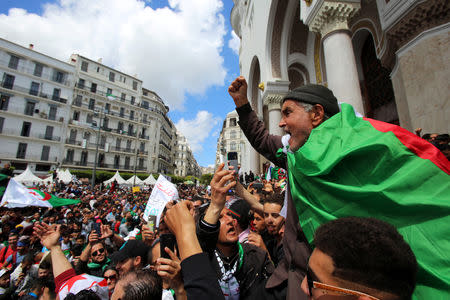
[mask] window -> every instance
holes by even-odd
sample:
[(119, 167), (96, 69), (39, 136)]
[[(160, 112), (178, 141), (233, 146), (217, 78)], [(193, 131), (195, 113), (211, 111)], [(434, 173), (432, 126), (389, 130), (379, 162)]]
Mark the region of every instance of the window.
[(134, 111), (130, 111), (130, 120), (134, 120)]
[(236, 143), (235, 142), (231, 142), (230, 146), (230, 150), (234, 151), (235, 149), (236, 151)]
[(112, 89), (111, 88), (107, 88), (107, 94), (112, 95)]
[(46, 129), (44, 138), (48, 140), (52, 140), (53, 136), (53, 128), (54, 130), (53, 126), (46, 126)]
[(129, 124), (128, 127), (128, 134), (129, 136), (133, 136), (134, 135), (133, 130), (134, 132), (133, 128), (134, 129), (132, 124)]
[(19, 61), (19, 57), (12, 55), (11, 54), (10, 60), (8, 66), (9, 68), (13, 69), (17, 69)]
[(39, 91), (40, 84), (37, 82), (32, 82), (31, 85), (29, 93), (31, 95), (37, 96)]
[(63, 83), (64, 79), (64, 73), (60, 71), (55, 70), (53, 74), (53, 81), (60, 83)]
[(121, 101), (125, 101), (126, 99), (126, 94), (125, 93), (121, 93)]
[(87, 114), (86, 121), (86, 123), (91, 124), (92, 124), (93, 120), (93, 115), (91, 114)]
[(83, 140), (84, 139), (88, 142), (89, 142), (91, 134), (88, 132), (84, 132), (83, 136)]
[(106, 143), (106, 136), (102, 135), (100, 138), (100, 147), (103, 148), (104, 148), (104, 147)]
[(231, 139), (235, 139), (236, 137), (236, 131), (232, 130), (230, 133), (230, 137)]
[(230, 127), (235, 126), (236, 126), (237, 122), (236, 124), (236, 118), (231, 118), (229, 122), (230, 122), (229, 125)]
[(132, 144), (131, 140), (127, 140), (126, 146), (126, 150), (131, 150), (131, 142)]
[(133, 105), (135, 102), (135, 96), (131, 96), (131, 104)]
[(119, 155), (115, 155), (114, 158), (114, 168), (119, 168), (120, 162), (120, 157)]
[(69, 137), (69, 144), (75, 144), (75, 142), (77, 134), (77, 130), (73, 129), (71, 129)]
[(119, 137), (116, 141), (116, 150), (119, 150), (120, 151), (121, 144), (121, 140)]
[(80, 78), (78, 82), (78, 88), (83, 89), (84, 89), (85, 85), (85, 80)]
[(139, 158), (139, 164), (138, 166), (141, 170), (144, 166), (144, 159), (143, 158)]
[(95, 99), (91, 98), (90, 100), (89, 98), (89, 103), (88, 108), (94, 110), (95, 108)]
[(105, 112), (109, 114), (110, 112), (110, 107), (111, 107), (110, 103), (106, 103), (105, 106)]
[(15, 76), (8, 74), (4, 73), (3, 79), (3, 83), (2, 85), (3, 87), (8, 89), (12, 89), (14, 84), (15, 78)]
[(88, 153), (87, 151), (83, 151), (81, 152), (80, 165), (86, 166), (87, 165), (88, 157)]
[(3, 126), (4, 122), (5, 119), (2, 117), (0, 117), (0, 133), (2, 133)]
[(24, 112), (25, 115), (33, 116), (35, 108), (35, 103), (33, 102), (27, 101), (26, 104)]
[(78, 111), (74, 111), (73, 114), (73, 118), (71, 118), (75, 121), (79, 121), (80, 116), (80, 112)]
[(82, 106), (82, 97), (81, 95), (77, 95), (74, 101), (73, 100), (73, 105), (80, 107)]
[(66, 158), (66, 162), (69, 163), (73, 163), (74, 154), (74, 150), (73, 149), (69, 149), (68, 151), (67, 149)]
[(96, 83), (92, 83), (91, 88), (92, 89), (90, 89), (92, 93), (96, 93), (97, 88), (97, 84)]
[(57, 108), (56, 106), (50, 106), (49, 114), (48, 119), (51, 120), (56, 120)]
[(60, 97), (61, 91), (60, 89), (54, 88), (52, 98), (52, 100), (56, 101), (60, 101)]
[(35, 62), (35, 66), (33, 74), (35, 76), (40, 77), (42, 76), (43, 66), (42, 64), (36, 63)]
[(8, 108), (9, 100), (9, 96), (4, 95), (0, 95), (0, 110), (2, 110), (6, 111)]
[(146, 109), (150, 108), (149, 107), (149, 102), (147, 101), (143, 101), (142, 103), (142, 107)]
[(119, 116), (123, 118), (124, 117), (124, 113), (125, 109), (122, 107), (121, 106)]
[(142, 142), (140, 144), (140, 152), (144, 152), (145, 150), (145, 144), (146, 143)]
[(137, 81), (133, 81), (133, 85), (131, 86), (133, 86), (133, 90), (137, 90), (137, 85), (138, 85)]
[(128, 157), (125, 157), (125, 162), (124, 167), (125, 169), (129, 169), (130, 167), (130, 157), (126, 156)]
[(25, 143), (20, 143), (19, 142), (18, 147), (16, 158), (23, 159), (25, 158), (26, 154), (27, 144)]
[(48, 161), (49, 159), (50, 146), (48, 146), (44, 145), (42, 149), (41, 160), (44, 161)]
[(103, 123), (103, 127), (102, 128), (106, 130), (107, 128), (108, 130), (109, 120), (108, 118), (104, 118)]
[(118, 122), (118, 126), (117, 129), (120, 134), (123, 129), (123, 122)]
[(109, 81), (114, 82), (115, 80), (115, 73), (111, 72), (109, 74)]
[(88, 62), (84, 61), (82, 61), (81, 68), (82, 71), (87, 72), (88, 70)]
[(146, 123), (147, 123), (147, 119), (148, 115), (147, 114), (143, 114), (143, 122)]

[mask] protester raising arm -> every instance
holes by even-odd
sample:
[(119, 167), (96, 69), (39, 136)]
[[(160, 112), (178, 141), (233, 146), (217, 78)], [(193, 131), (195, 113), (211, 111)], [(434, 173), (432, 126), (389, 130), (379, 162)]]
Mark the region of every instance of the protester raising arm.
[[(192, 204), (188, 201), (184, 201), (170, 208), (166, 213), (165, 220), (166, 224), (175, 235), (180, 253), (181, 263), (181, 268), (187, 299), (203, 300), (204, 299), (224, 299), (223, 295), (217, 280), (217, 277), (211, 265), (207, 254), (202, 252), (202, 249), (196, 235), (196, 225), (193, 217), (189, 211)], [(163, 275), (160, 273), (166, 270), (158, 265), (158, 274)], [(168, 252), (174, 260), (174, 254), (169, 250)]]
[(258, 200), (255, 196), (254, 196), (246, 189), (243, 186), (239, 181), (238, 183), (237, 181), (235, 190), (237, 195), (243, 199), (249, 204), (251, 209), (255, 211), (261, 215), (263, 215), (263, 206)]

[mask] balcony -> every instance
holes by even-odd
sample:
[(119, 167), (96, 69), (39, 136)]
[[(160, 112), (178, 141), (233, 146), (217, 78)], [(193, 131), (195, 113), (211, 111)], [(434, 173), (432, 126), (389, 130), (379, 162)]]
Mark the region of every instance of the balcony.
[(128, 105), (136, 106), (136, 103), (134, 103), (130, 100), (125, 100), (127, 99), (123, 98), (117, 96), (111, 95), (113, 97), (107, 97), (108, 95), (106, 92), (102, 91), (101, 91), (97, 88), (94, 93), (91, 89), (91, 87), (89, 87), (84, 84), (75, 83), (75, 88), (86, 92), (90, 94), (94, 94), (102, 96), (108, 99), (109, 101), (107, 102), (121, 101), (119, 102), (130, 104)]
[(62, 139), (58, 136), (53, 136), (42, 134), (38, 135), (39, 140), (40, 139), (43, 139), (53, 141), (58, 141), (58, 142)]
[(66, 138), (65, 143), (68, 144), (73, 145), (80, 146), (82, 145), (82, 141), (78, 141), (74, 139), (69, 139), (71, 138), (67, 139)]
[(49, 100), (53, 100), (53, 101), (65, 104), (67, 103), (67, 99), (59, 97), (60, 96), (55, 95), (50, 98), (49, 98), (47, 94), (43, 93), (39, 93), (35, 95), (30, 93), (30, 88), (26, 88), (18, 85), (16, 84), (9, 84), (9, 82), (2, 82), (1, 85), (4, 88), (11, 89), (11, 90), (19, 92), (37, 97), (43, 98)]
[(149, 140), (149, 136), (148, 135), (140, 134), (139, 137), (140, 139), (144, 139)]
[(161, 140), (160, 140), (159, 144), (164, 146), (165, 147), (166, 147), (170, 152), (172, 148), (164, 142)]

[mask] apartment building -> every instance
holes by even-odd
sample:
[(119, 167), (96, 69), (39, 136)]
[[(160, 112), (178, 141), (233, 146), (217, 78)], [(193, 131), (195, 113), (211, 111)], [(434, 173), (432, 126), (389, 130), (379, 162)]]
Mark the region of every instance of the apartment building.
[(71, 65), (40, 53), (33, 51), (33, 44), (28, 49), (0, 38), (0, 159), (2, 163), (8, 162), (18, 170), (24, 170), (28, 164), (32, 171), (47, 172), (59, 164), (62, 160), (64, 149), (62, 142), (66, 135), (67, 127), (72, 99), (75, 68)]
[(176, 168), (174, 174), (178, 176), (187, 176), (189, 175), (199, 177), (202, 175), (201, 169), (198, 164), (186, 139), (181, 133), (182, 132), (176, 131), (177, 140), (175, 150), (175, 162)]
[(176, 139), (176, 129), (168, 116), (169, 108), (155, 92), (143, 87), (143, 82), (139, 79), (102, 64), (101, 60), (95, 61), (74, 53), (67, 63), (34, 51), (32, 45), (28, 48), (0, 39), (0, 75), (2, 79), (0, 86), (0, 159), (2, 163), (9, 162), (19, 170), (24, 170), (28, 164), (33, 171), (45, 173), (57, 167), (64, 167), (76, 169), (92, 169), (95, 164), (97, 169), (172, 174), (175, 168), (173, 150)]

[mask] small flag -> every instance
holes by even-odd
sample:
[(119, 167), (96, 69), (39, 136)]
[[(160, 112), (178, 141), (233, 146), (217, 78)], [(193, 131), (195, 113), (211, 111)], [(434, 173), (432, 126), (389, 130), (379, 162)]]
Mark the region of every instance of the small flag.
[(113, 101), (111, 100), (116, 100), (117, 98), (118, 97), (111, 94), (106, 94), (107, 99)]
[(80, 200), (74, 199), (69, 199), (59, 198), (46, 192), (43, 192), (34, 188), (28, 188), (24, 186), (13, 178), (11, 178), (2, 199), (0, 206), (2, 207), (4, 206), (9, 208), (20, 207), (36, 206), (45, 207), (55, 207), (59, 206), (70, 205), (80, 203)]

